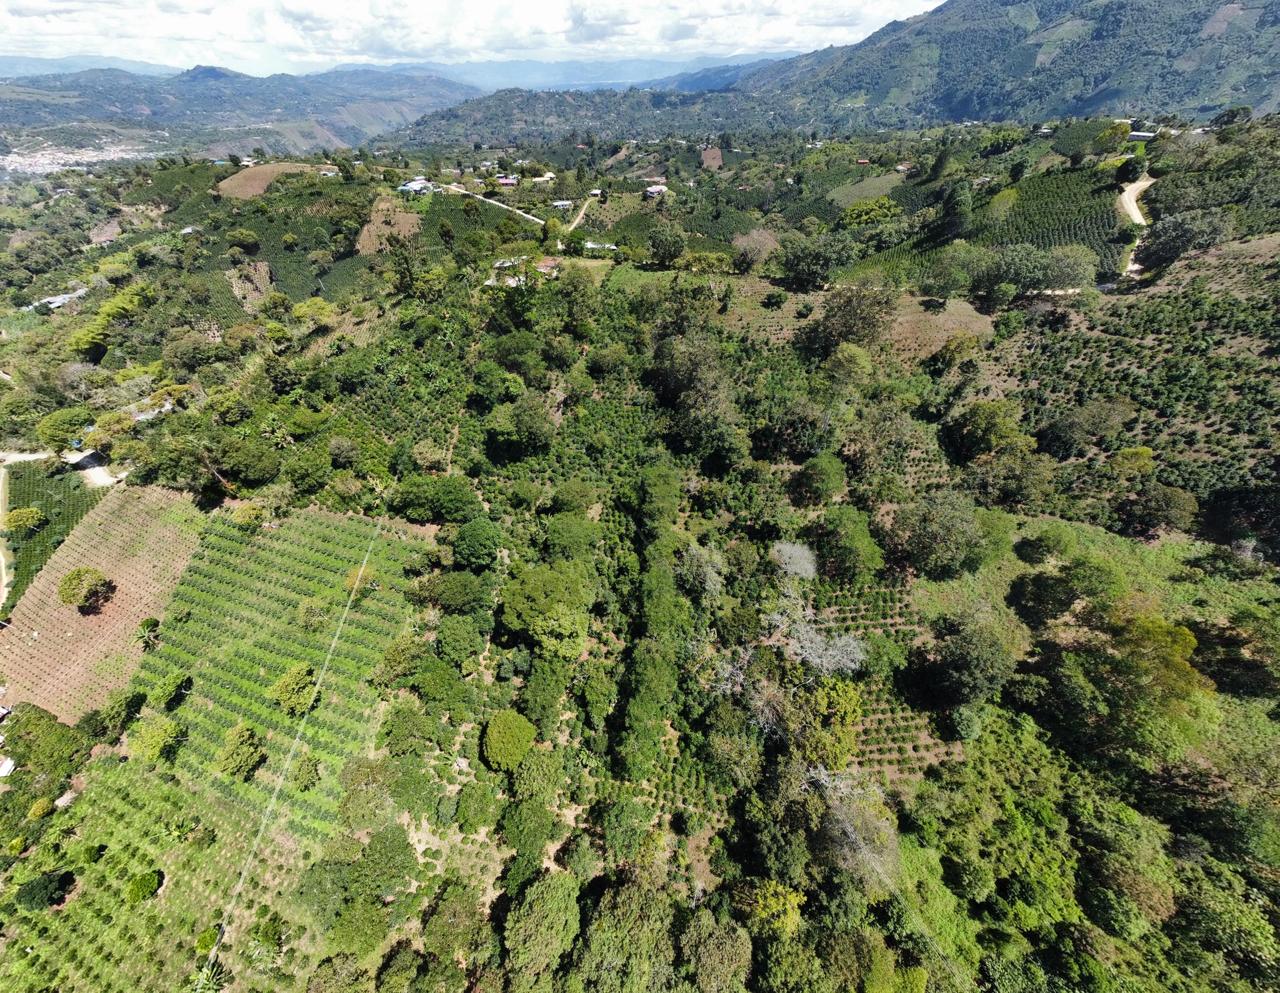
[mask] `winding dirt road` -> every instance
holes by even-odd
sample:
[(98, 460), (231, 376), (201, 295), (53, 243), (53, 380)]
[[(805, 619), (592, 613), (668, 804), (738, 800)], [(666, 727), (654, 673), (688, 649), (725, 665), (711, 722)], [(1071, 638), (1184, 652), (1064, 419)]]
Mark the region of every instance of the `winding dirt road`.
[(1139, 209), (1137, 200), (1156, 180), (1152, 178), (1144, 178), (1128, 184), (1123, 189), (1119, 198), (1119, 205), (1130, 221), (1136, 225), (1147, 226), (1148, 222)]

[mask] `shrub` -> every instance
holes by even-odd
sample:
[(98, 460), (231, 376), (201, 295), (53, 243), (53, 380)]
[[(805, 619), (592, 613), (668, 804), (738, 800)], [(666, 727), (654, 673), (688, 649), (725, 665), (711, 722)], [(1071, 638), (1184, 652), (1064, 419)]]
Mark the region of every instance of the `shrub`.
[(55, 808), (52, 800), (47, 797), (38, 797), (29, 807), (26, 817), (27, 821), (35, 821), (40, 820), (52, 814)]
[(813, 504), (825, 503), (842, 490), (846, 484), (845, 468), (843, 463), (835, 454), (825, 453), (813, 457), (806, 462), (796, 474), (793, 483), (797, 497), (804, 503)]
[(468, 481), (457, 475), (434, 476), (412, 475), (405, 478), (393, 493), (390, 502), (392, 509), (409, 519), (419, 523), (428, 521), (464, 523), (482, 514), (484, 507)]
[(38, 529), (48, 522), (43, 512), (38, 507), (22, 507), (9, 511), (4, 518), (4, 530), (14, 535), (23, 536)]
[(272, 685), (269, 696), (290, 716), (299, 716), (310, 710), (315, 703), (317, 690), (314, 671), (309, 664), (299, 663), (288, 670)]
[(24, 909), (33, 912), (43, 910), (62, 901), (75, 883), (75, 877), (71, 872), (63, 870), (54, 870), (40, 875), (19, 886), (15, 896), (17, 904)]
[(132, 905), (139, 904), (155, 895), (158, 891), (163, 881), (163, 874), (158, 870), (151, 870), (134, 876), (125, 887), (124, 895), (126, 903)]
[(88, 613), (100, 608), (110, 596), (114, 588), (112, 582), (100, 571), (91, 567), (83, 566), (71, 570), (63, 577), (58, 586), (58, 598), (63, 604), (77, 607), (81, 612)]
[(486, 569), (493, 564), (502, 545), (504, 536), (501, 528), (487, 517), (476, 517), (460, 527), (453, 543), (455, 560), (459, 565), (473, 569)]
[(258, 734), (248, 724), (240, 723), (229, 729), (225, 735), (223, 748), (219, 754), (217, 766), (222, 773), (234, 779), (245, 781), (251, 778), (266, 759), (266, 754)]
[(485, 728), (482, 743), (485, 760), (490, 767), (502, 771), (510, 772), (516, 769), (532, 745), (536, 734), (535, 726), (522, 715), (510, 708), (498, 712), (491, 718)]
[(146, 718), (135, 725), (129, 734), (129, 744), (131, 753), (142, 761), (155, 762), (171, 758), (181, 739), (182, 727), (172, 719), (158, 715)]

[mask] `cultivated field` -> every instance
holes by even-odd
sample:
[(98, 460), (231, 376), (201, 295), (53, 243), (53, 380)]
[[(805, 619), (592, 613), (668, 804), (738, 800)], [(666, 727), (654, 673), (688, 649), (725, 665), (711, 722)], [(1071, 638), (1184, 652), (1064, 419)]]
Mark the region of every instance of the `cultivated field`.
[[(133, 638), (142, 619), (160, 614), (199, 539), (200, 517), (188, 496), (159, 488), (118, 488), (104, 496), (56, 550), (14, 608), (9, 627), (0, 632), (0, 670), (7, 682), (6, 707), (20, 701), (38, 704), (69, 724), (104, 700), (109, 691), (127, 684), (143, 653)], [(83, 566), (97, 568), (115, 584), (114, 596), (95, 614), (84, 614), (58, 600), (57, 585), (70, 570)]]
[(314, 171), (315, 167), (301, 163), (280, 162), (252, 166), (241, 170), (218, 183), (217, 188), (222, 195), (238, 199), (247, 199), (262, 195), (273, 181), (282, 175), (309, 172)]
[[(171, 776), (109, 754), (88, 767), (84, 792), (70, 811), (69, 828), (107, 844), (102, 860), (82, 870), (75, 892), (59, 913), (64, 926), (48, 931), (37, 916), (20, 912), (5, 925), (11, 939), (0, 953), (0, 990), (86, 989), (104, 993), (178, 988), (201, 961), (194, 937), (221, 918), (229, 928), (223, 954), (239, 989), (292, 989), (291, 974), (305, 975), (310, 968), (293, 960), (284, 971), (246, 933), (262, 903), (293, 916), (292, 890), (304, 865), (322, 855), (331, 836), (351, 829), (391, 800), (367, 780), (348, 781), (350, 765), (373, 752), (380, 704), (367, 676), (391, 641), (406, 628), (411, 611), (400, 590), (405, 560), (423, 546), (403, 524), (400, 533), (370, 520), (312, 511), (296, 513), (271, 530), (241, 531), (220, 515), (212, 518), (163, 616), (160, 647), (148, 654), (132, 685), (145, 693), (176, 672), (190, 674), (192, 685), (170, 714), (184, 729)], [(272, 701), (268, 692), (280, 674), (302, 661), (324, 676), (320, 697), (304, 728)], [(261, 737), (266, 762), (247, 782), (233, 781), (217, 767), (225, 732), (240, 721), (249, 723)], [(140, 918), (119, 912), (129, 877), (153, 869), (163, 871), (165, 884)], [(434, 857), (455, 866), (492, 862), (492, 847), (473, 837)], [(317, 762), (318, 781), (307, 788), (286, 773), (295, 737), (294, 763)], [(349, 603), (344, 581), (367, 557), (368, 592)], [(451, 774), (455, 755), (438, 754), (432, 761), (441, 777)], [(315, 624), (298, 620), (303, 603), (317, 607)], [(249, 871), (238, 896), (234, 896), (246, 858)]]
[(384, 196), (378, 198), (374, 203), (369, 221), (361, 231), (357, 243), (357, 252), (363, 255), (374, 254), (385, 249), (389, 238), (394, 235), (410, 239), (420, 230), (422, 215), (405, 209), (396, 197)]

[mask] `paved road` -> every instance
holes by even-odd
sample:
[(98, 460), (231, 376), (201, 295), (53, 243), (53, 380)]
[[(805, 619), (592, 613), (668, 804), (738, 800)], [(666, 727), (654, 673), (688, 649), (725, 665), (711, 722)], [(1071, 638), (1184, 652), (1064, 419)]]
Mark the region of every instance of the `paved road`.
[(1122, 210), (1133, 223), (1140, 226), (1147, 226), (1148, 222), (1139, 209), (1137, 202), (1138, 197), (1156, 181), (1152, 178), (1145, 178), (1126, 185), (1120, 194), (1119, 201)]

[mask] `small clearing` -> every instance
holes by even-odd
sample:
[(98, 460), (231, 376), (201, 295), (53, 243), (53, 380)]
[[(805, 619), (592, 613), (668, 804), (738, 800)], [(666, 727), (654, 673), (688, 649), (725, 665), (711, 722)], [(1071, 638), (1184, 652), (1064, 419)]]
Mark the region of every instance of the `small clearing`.
[(362, 228), (357, 241), (357, 252), (362, 255), (369, 255), (384, 251), (393, 235), (409, 238), (417, 234), (421, 225), (421, 214), (404, 209), (402, 201), (390, 196), (381, 196), (374, 203), (368, 223)]
[(252, 166), (241, 170), (217, 184), (217, 189), (222, 195), (236, 199), (247, 199), (262, 195), (273, 181), (283, 175), (310, 172), (314, 170), (314, 166), (302, 163), (280, 162)]
[(225, 275), (236, 298), (246, 307), (252, 307), (266, 298), (272, 289), (272, 275), (269, 263), (264, 260), (255, 260), (246, 262), (236, 268), (226, 271)]
[(904, 361), (918, 360), (932, 355), (955, 335), (965, 333), (972, 334), (982, 341), (992, 335), (991, 319), (976, 311), (968, 301), (953, 298), (942, 308), (927, 306), (925, 300), (905, 294), (900, 298), (889, 341), (893, 351)]
[(723, 152), (721, 148), (717, 147), (712, 147), (701, 150), (701, 164), (704, 169), (714, 171), (720, 169), (723, 165)]
[[(116, 488), (97, 503), (50, 558), (16, 605), (9, 626), (0, 632), (0, 669), (9, 684), (3, 702), (8, 707), (19, 701), (37, 704), (69, 724), (104, 701), (109, 691), (126, 685), (143, 654), (133, 638), (143, 618), (160, 615), (199, 540), (201, 516), (188, 495), (153, 487)], [(111, 599), (96, 614), (83, 614), (57, 600), (57, 585), (69, 571), (83, 565), (101, 570), (117, 587)]]

